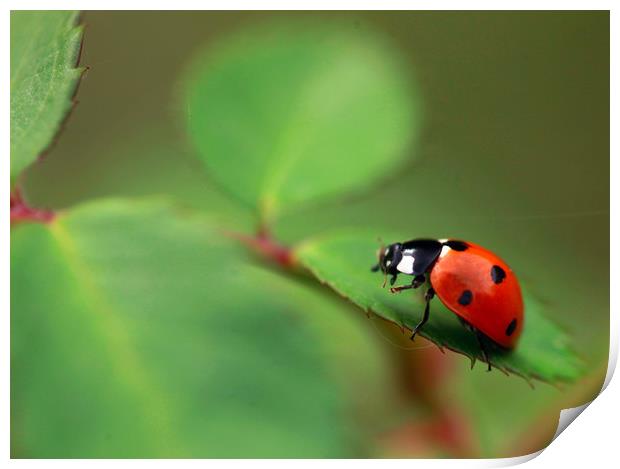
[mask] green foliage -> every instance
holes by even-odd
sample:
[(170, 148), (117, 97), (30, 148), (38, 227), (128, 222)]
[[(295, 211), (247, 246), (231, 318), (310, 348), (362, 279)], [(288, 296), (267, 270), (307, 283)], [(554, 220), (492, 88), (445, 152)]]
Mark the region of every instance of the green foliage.
[[(376, 251), (378, 247), (376, 236), (357, 232), (328, 235), (304, 243), (295, 251), (299, 261), (319, 279), (366, 311), (374, 313), (400, 326), (411, 330), (422, 319), (423, 305), (422, 291), (396, 295), (391, 294), (388, 289), (381, 289), (382, 278), (379, 274), (371, 272), (370, 268), (376, 261)], [(492, 365), (507, 372), (515, 373), (529, 379), (534, 378), (550, 382), (576, 379), (580, 374), (580, 364), (568, 344), (568, 337), (552, 323), (544, 317), (542, 305), (526, 292), (524, 296), (526, 313), (524, 331), (517, 347), (512, 353), (496, 348), (489, 351)], [(436, 300), (432, 304), (430, 321), (421, 329), (420, 334), (440, 346), (448, 348), (472, 358), (481, 358), (479, 346), (474, 336), (461, 325), (456, 316)], [(398, 282), (403, 284), (411, 280), (401, 277)], [(393, 239), (405, 239), (394, 235)]]
[(419, 118), (419, 101), (391, 49), (378, 38), (353, 30), (347, 25), (313, 27), (293, 22), (287, 25), (277, 24), (248, 31), (233, 37), (200, 55), (195, 61), (186, 78), (185, 97), (186, 118), (189, 135), (209, 171), (220, 184), (242, 201), (258, 210), (262, 219), (269, 221), (282, 211), (322, 198), (365, 187), (392, 170), (408, 156), (406, 152), (417, 133)]
[(75, 68), (82, 40), (82, 27), (76, 27), (77, 12), (67, 11), (12, 11), (11, 15), (10, 106), (11, 132), (11, 182), (49, 146), (60, 127), (62, 120), (73, 105), (72, 97), (83, 71), (83, 68)]
[(131, 203), (113, 200), (79, 206), (47, 226), (33, 223), (12, 232), (11, 285), (12, 310), (11, 327), (11, 379), (13, 456), (50, 457), (343, 457), (359, 454), (361, 437), (368, 431), (366, 425), (354, 425), (350, 417), (355, 409), (384, 414), (390, 387), (383, 355), (361, 323), (338, 308), (338, 304), (294, 282), (249, 263), (238, 247), (221, 236), (205, 218), (185, 216), (160, 203)]

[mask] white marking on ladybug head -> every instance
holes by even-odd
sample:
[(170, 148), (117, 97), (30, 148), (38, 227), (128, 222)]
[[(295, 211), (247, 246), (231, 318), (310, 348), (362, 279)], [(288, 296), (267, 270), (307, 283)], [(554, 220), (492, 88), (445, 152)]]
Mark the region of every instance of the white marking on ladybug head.
[(444, 257), (451, 249), (449, 246), (445, 245), (444, 245), (441, 250), (439, 257), (440, 258)]
[(413, 256), (403, 256), (401, 260), (397, 266), (397, 270), (400, 272), (407, 274), (412, 274), (413, 272), (413, 266), (415, 259)]

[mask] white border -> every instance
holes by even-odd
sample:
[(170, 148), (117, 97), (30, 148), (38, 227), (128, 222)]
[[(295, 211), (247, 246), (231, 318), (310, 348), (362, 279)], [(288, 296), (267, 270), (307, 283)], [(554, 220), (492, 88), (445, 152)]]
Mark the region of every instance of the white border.
[[(202, 2), (179, 0), (174, 2), (113, 0), (107, 1), (9, 1), (3, 3), (2, 32), (2, 47), (4, 63), (10, 62), (10, 9), (113, 9), (117, 10), (140, 9), (183, 10), (191, 9), (230, 10), (242, 9), (259, 10), (285, 9), (292, 10), (406, 10), (414, 7), (418, 10), (482, 10), (486, 9), (505, 10), (521, 9), (538, 10), (611, 10), (611, 83), (618, 83), (618, 58), (613, 54), (618, 52), (618, 21), (611, 1), (526, 1), (514, 2), (470, 1), (465, 5), (456, 1), (424, 1), (414, 2), (385, 0), (381, 2), (371, 1), (336, 1), (317, 0), (310, 2), (263, 1), (259, 4), (239, 0)], [(563, 414), (571, 421), (583, 411), (579, 425), (573, 426), (544, 450), (528, 456), (497, 460), (364, 460), (352, 461), (324, 460), (319, 464), (329, 466), (354, 464), (358, 466), (390, 465), (410, 468), (412, 464), (428, 467), (492, 467), (518, 464), (528, 461), (530, 466), (545, 468), (551, 465), (584, 466), (617, 460), (615, 449), (618, 443), (615, 428), (619, 414), (620, 388), (618, 380), (610, 381), (616, 366), (618, 351), (618, 276), (612, 267), (610, 280), (611, 290), (611, 317), (610, 358), (604, 393), (589, 406), (582, 406), (570, 416), (570, 412)], [(0, 206), (0, 218), (3, 228), (1, 233), (0, 254), (2, 261), (0, 291), (2, 306), (2, 333), (0, 353), (3, 361), (3, 371), (0, 377), (0, 399), (3, 404), (0, 409), (2, 447), (5, 458), (9, 459), (9, 383), (10, 351), (9, 310), (10, 275), (8, 183), (3, 190), (7, 196)], [(1, 98), (4, 111), (2, 115), (3, 140), (2, 174), (9, 175), (10, 129), (9, 115), (10, 91), (8, 67), (5, 67), (0, 80)], [(88, 464), (96, 466), (113, 464), (117, 466), (152, 464), (163, 467), (205, 463), (199, 460), (129, 461), (88, 460)], [(618, 223), (613, 209), (617, 206), (618, 188), (611, 183), (611, 240), (618, 240)], [(611, 182), (618, 177), (617, 136), (612, 132), (611, 140)], [(611, 129), (617, 129), (618, 93), (611, 87)], [(291, 461), (253, 460), (251, 464), (255, 467), (289, 466)], [(223, 467), (250, 464), (251, 461), (223, 460), (211, 460), (208, 464)], [(73, 460), (44, 461), (46, 465), (61, 467), (77, 465), (81, 467), (85, 461)], [(620, 264), (617, 245), (611, 242), (611, 266)], [(41, 461), (15, 460), (10, 463), (27, 466), (44, 463)], [(295, 460), (295, 466), (315, 466), (315, 461)]]

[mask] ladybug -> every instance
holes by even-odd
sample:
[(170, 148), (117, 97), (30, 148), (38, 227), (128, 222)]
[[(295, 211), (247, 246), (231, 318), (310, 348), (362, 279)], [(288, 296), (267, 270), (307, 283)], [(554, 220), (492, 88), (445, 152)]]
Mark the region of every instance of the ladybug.
[(391, 275), (390, 285), (394, 285), (399, 273), (413, 276), (411, 284), (389, 289), (393, 294), (408, 289), (416, 289), (428, 282), (428, 288), (425, 294), (425, 306), (423, 318), (413, 329), (412, 340), (429, 318), (429, 308), (430, 302), (436, 294), (443, 304), (458, 316), (462, 323), (475, 333), (484, 359), (491, 370), (483, 337), (490, 339), (501, 347), (511, 349), (515, 347), (522, 332), (524, 311), (523, 301), (519, 283), (515, 275), (505, 262), (489, 250), (469, 242), (451, 239), (415, 239), (410, 241), (393, 243), (379, 251), (379, 261), (371, 270), (375, 272), (381, 270), (385, 276)]

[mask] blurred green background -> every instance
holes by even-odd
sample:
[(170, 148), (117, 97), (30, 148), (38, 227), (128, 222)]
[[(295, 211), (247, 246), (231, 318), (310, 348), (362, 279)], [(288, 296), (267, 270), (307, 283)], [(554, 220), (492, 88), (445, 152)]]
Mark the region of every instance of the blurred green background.
[[(520, 378), (484, 373), (481, 366), (470, 372), (467, 359), (453, 354), (442, 355), (426, 349), (410, 350), (406, 342), (394, 344), (394, 329), (372, 318), (367, 324), (404, 367), (402, 387), (413, 400), (440, 399), (440, 404), (426, 408), (440, 422), (449, 403), (452, 414), (462, 415), (472, 438), (463, 452), (441, 449), (449, 455), (514, 455), (540, 448), (554, 432), (557, 409), (589, 400), (600, 387), (606, 368), (609, 332), (609, 14), (604, 12), (404, 12), (342, 13), (202, 12), (84, 12), (85, 38), (81, 63), (90, 67), (77, 92), (78, 103), (54, 149), (27, 173), (24, 191), (33, 205), (64, 209), (86, 200), (109, 195), (170, 194), (187, 206), (203, 209), (215, 207), (237, 225), (253, 230), (255, 220), (216, 189), (185, 139), (177, 81), (194, 53), (221, 35), (273, 17), (339, 18), (357, 27), (370, 27), (390, 37), (414, 71), (423, 98), (424, 118), (423, 132), (407, 166), (373, 191), (311, 207), (279, 219), (276, 236), (292, 242), (337, 226), (406, 231), (413, 236), (468, 238), (501, 254), (537, 295), (547, 302), (553, 319), (570, 333), (591, 374), (578, 383), (557, 389), (541, 384), (532, 392)], [(429, 374), (447, 367), (450, 371), (432, 398), (406, 378), (425, 362), (433, 363)], [(434, 450), (410, 446), (412, 428), (387, 435), (384, 450), (387, 455), (435, 455)], [(451, 426), (447, 435), (466, 431)]]

